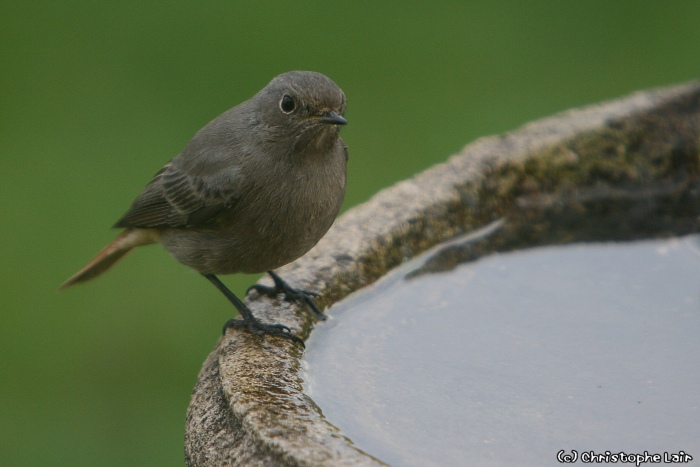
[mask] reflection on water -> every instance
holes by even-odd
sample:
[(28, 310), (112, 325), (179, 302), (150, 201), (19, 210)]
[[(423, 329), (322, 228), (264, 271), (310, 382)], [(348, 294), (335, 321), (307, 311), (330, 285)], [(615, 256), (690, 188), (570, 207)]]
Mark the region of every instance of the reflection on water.
[(686, 452), (700, 458), (700, 235), (676, 239), (622, 243), (578, 244), (491, 255), (444, 273), (424, 274), (407, 281), (402, 278), (426, 260), (420, 258), (330, 309), (330, 318), (311, 335), (305, 358), (307, 392), (323, 410), (326, 417), (365, 451), (393, 465), (463, 465), (466, 459), (473, 465), (555, 465), (558, 450), (633, 452)]

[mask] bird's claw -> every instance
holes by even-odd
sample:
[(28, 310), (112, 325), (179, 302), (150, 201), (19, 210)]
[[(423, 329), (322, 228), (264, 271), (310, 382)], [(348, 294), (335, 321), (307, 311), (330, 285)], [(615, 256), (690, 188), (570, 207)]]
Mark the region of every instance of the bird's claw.
[(259, 284), (254, 284), (247, 289), (246, 294), (252, 290), (262, 294), (274, 297), (280, 293), (284, 295), (285, 300), (290, 301), (301, 302), (311, 309), (318, 320), (327, 320), (326, 316), (318, 307), (313, 298), (320, 297), (320, 294), (310, 291), (293, 288), (276, 274), (271, 271), (268, 271), (274, 282), (275, 286), (267, 286)]

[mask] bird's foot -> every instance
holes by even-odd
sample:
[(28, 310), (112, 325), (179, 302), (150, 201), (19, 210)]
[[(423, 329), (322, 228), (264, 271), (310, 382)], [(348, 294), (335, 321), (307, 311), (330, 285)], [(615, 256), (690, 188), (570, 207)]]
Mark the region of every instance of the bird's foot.
[(227, 328), (244, 328), (256, 335), (260, 336), (269, 335), (283, 337), (291, 340), (294, 342), (301, 344), (302, 348), (306, 348), (302, 339), (293, 334), (287, 326), (280, 324), (264, 324), (255, 319), (230, 319), (224, 324), (223, 331), (225, 335)]
[(324, 320), (328, 317), (320, 310), (315, 302), (314, 297), (319, 297), (319, 294), (309, 291), (297, 289), (291, 286), (278, 275), (272, 271), (268, 271), (274, 282), (275, 286), (266, 286), (258, 284), (254, 284), (247, 289), (246, 294), (252, 290), (255, 290), (259, 293), (274, 297), (280, 293), (284, 295), (285, 300), (299, 302), (305, 304), (314, 314), (318, 320)]

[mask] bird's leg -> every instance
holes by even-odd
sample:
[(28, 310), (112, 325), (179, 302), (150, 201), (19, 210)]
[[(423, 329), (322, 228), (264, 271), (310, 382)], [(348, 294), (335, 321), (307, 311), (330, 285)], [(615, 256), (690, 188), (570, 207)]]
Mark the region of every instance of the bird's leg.
[(285, 300), (301, 302), (311, 309), (318, 320), (325, 320), (326, 316), (317, 306), (313, 298), (319, 296), (317, 293), (293, 288), (274, 272), (271, 270), (267, 272), (273, 280), (275, 285), (272, 287), (256, 284), (248, 288), (247, 293), (251, 290), (255, 290), (259, 293), (271, 296), (275, 296), (280, 293), (284, 294)]
[(224, 325), (223, 330), (224, 334), (229, 327), (242, 327), (247, 329), (253, 333), (261, 336), (266, 334), (284, 337), (299, 343), (304, 347), (303, 341), (298, 337), (294, 335), (288, 327), (281, 324), (265, 324), (256, 319), (248, 307), (213, 274), (202, 274), (207, 279), (219, 289), (240, 313), (242, 319), (230, 319)]

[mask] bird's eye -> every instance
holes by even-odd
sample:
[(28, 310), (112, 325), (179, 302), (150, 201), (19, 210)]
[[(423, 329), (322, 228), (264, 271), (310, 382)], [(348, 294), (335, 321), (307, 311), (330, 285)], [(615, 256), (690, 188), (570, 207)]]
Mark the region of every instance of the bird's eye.
[(285, 113), (289, 113), (293, 111), (294, 110), (296, 105), (294, 99), (288, 95), (284, 95), (280, 102), (280, 106), (281, 110)]

